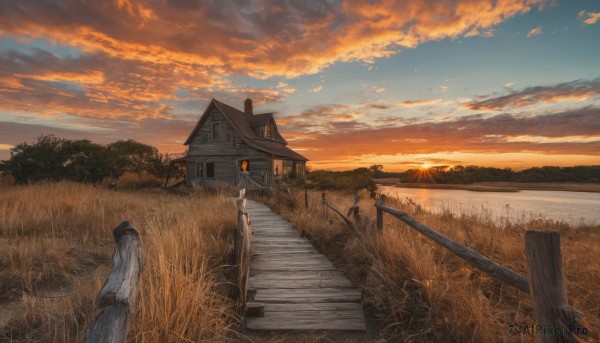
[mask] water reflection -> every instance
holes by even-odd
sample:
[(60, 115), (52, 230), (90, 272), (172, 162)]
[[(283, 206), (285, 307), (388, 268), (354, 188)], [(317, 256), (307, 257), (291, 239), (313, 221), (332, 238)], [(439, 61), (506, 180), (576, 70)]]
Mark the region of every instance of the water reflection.
[(600, 193), (581, 192), (524, 190), (517, 192), (477, 192), (461, 190), (404, 188), (389, 186), (380, 186), (379, 191), (389, 196), (396, 197), (403, 199), (408, 197), (424, 208), (437, 213), (450, 213), (454, 215), (487, 216), (491, 219), (514, 222), (518, 221), (525, 222), (540, 218), (566, 222), (572, 224), (600, 225)]

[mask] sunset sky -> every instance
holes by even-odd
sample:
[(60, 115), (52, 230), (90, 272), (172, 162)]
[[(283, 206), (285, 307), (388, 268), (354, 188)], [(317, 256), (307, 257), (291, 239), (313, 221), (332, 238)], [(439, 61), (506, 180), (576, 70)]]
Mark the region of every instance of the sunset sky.
[(101, 144), (131, 138), (157, 147), (164, 153), (185, 152), (184, 142), (212, 97), (242, 110), (245, 97), (253, 98), (256, 113), (274, 111), (279, 129), (291, 147), (310, 159), (309, 168), (340, 170), (383, 163), (385, 171), (398, 171), (425, 165), (482, 165), (520, 169), (537, 165), (600, 165), (600, 1), (441, 0), (369, 1), (203, 1), (169, 0), (146, 1), (141, 0), (0, 1), (0, 159), (7, 159), (12, 146), (46, 133), (69, 138), (86, 138)]

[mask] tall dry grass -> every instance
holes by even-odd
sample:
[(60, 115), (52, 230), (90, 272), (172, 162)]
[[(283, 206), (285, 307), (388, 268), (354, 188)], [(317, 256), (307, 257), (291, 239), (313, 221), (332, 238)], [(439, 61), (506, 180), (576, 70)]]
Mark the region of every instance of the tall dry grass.
[[(349, 275), (351, 279), (362, 291), (370, 330), (376, 337), (389, 341), (442, 342), (534, 342), (537, 336), (528, 334), (512, 335), (509, 330), (510, 324), (531, 325), (536, 323), (531, 296), (503, 283), (474, 268), (390, 215), (384, 215), (384, 229), (382, 235), (374, 234), (374, 224), (368, 220), (355, 232), (346, 227), (332, 211), (324, 209), (320, 202), (321, 192), (310, 192), (308, 209), (304, 209), (304, 191), (294, 191), (290, 195), (274, 197), (265, 201), (293, 223), (294, 227), (308, 236), (318, 249)], [(563, 257), (570, 305), (583, 312), (590, 334), (586, 337), (591, 341), (598, 341), (600, 322), (600, 246), (598, 242), (600, 227), (575, 227), (562, 223), (541, 220), (519, 223), (494, 219), (489, 213), (453, 215), (448, 212), (437, 216), (427, 212), (409, 199), (387, 199), (387, 205), (412, 214), (417, 220), (447, 236), (526, 276), (526, 265), (524, 253), (524, 234), (527, 229), (552, 229), (561, 231)], [(353, 205), (353, 195), (341, 192), (327, 192), (327, 198), (344, 213)], [(363, 192), (360, 203), (361, 212), (368, 218), (376, 218), (372, 200)]]
[(19, 341), (82, 342), (87, 327), (96, 314), (95, 299), (110, 270), (110, 258), (115, 247), (111, 230), (124, 219), (130, 219), (140, 232), (146, 259), (144, 269), (141, 275), (139, 310), (133, 320), (129, 333), (129, 340), (139, 342), (224, 341), (231, 337), (230, 331), (239, 321), (235, 314), (235, 301), (227, 297), (233, 288), (227, 277), (232, 270), (229, 259), (235, 224), (235, 205), (226, 195), (195, 192), (185, 196), (168, 194), (156, 190), (112, 192), (86, 185), (64, 182), (0, 188), (0, 340)]

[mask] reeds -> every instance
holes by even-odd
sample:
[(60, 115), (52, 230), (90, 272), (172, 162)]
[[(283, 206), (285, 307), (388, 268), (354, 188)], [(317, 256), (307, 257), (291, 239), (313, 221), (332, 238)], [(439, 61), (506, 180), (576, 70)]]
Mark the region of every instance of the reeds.
[(194, 192), (186, 196), (164, 193), (156, 189), (136, 192), (120, 191), (115, 192), (80, 184), (62, 182), (2, 188), (0, 194), (0, 310), (12, 317), (0, 323), (0, 340), (28, 341), (75, 342), (82, 340), (89, 324), (96, 314), (95, 299), (110, 269), (110, 257), (115, 247), (111, 229), (121, 221), (129, 218), (140, 232), (146, 260), (140, 279), (140, 293), (138, 312), (134, 318), (129, 333), (129, 340), (143, 342), (226, 341), (230, 335), (230, 331), (239, 321), (235, 314), (235, 300), (228, 297), (231, 290), (236, 288), (228, 283), (227, 275), (232, 269), (229, 259), (235, 223), (235, 205), (225, 195)]
[[(321, 192), (309, 192), (309, 209), (304, 209), (304, 192), (296, 191), (282, 199), (277, 196), (268, 200), (269, 204), (294, 224), (295, 228), (310, 238), (314, 245), (347, 274), (362, 291), (367, 317), (371, 317), (370, 328), (377, 338), (383, 338), (389, 341), (484, 342), (532, 342), (537, 339), (535, 334), (512, 334), (509, 329), (511, 324), (536, 325), (531, 296), (503, 283), (474, 268), (390, 215), (384, 215), (384, 229), (382, 234), (377, 234), (370, 218), (375, 218), (373, 202), (363, 191), (360, 209), (365, 218), (356, 232), (342, 224), (337, 215), (321, 206)], [(493, 221), (489, 215), (468, 213), (453, 216), (449, 213), (432, 214), (408, 199), (386, 199), (386, 205), (409, 213), (422, 223), (513, 270), (526, 276), (526, 265), (524, 253), (524, 232), (529, 229), (551, 229), (561, 231), (563, 260), (566, 275), (569, 301), (572, 306), (583, 312), (589, 326), (589, 340), (598, 340), (598, 328), (600, 324), (600, 264), (597, 257), (600, 252), (598, 238), (600, 227), (571, 226), (564, 223), (542, 220), (509, 223), (501, 220)], [(353, 205), (353, 195), (341, 192), (327, 192), (327, 199), (344, 213)]]

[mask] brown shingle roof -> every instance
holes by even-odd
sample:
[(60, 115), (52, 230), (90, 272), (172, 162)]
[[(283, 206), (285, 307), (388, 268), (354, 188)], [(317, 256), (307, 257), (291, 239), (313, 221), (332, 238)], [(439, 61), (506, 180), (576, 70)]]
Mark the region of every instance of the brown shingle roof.
[(260, 150), (270, 153), (275, 157), (289, 158), (307, 161), (308, 159), (285, 146), (288, 144), (279, 133), (278, 130), (275, 130), (275, 135), (272, 140), (261, 137), (257, 134), (258, 128), (260, 126), (266, 125), (269, 121), (273, 120), (273, 124), (276, 126), (272, 113), (267, 113), (252, 115), (247, 114), (241, 111), (219, 101), (212, 99), (212, 100), (188, 138), (183, 145), (189, 145), (201, 127), (201, 121), (212, 106), (216, 107), (232, 125), (236, 131), (242, 135), (244, 141), (249, 145)]

